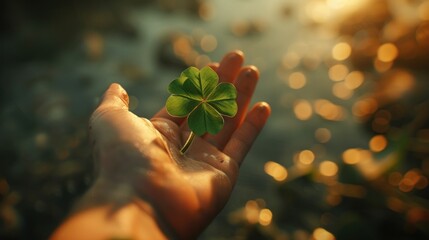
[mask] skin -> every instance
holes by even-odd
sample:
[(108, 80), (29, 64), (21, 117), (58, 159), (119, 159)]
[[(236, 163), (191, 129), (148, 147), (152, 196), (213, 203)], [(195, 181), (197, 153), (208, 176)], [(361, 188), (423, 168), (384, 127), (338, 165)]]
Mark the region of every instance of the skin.
[(105, 93), (100, 104), (90, 118), (90, 132), (98, 174), (97, 180), (78, 204), (77, 209), (54, 233), (50, 239), (112, 239), (112, 237), (134, 239), (195, 239), (222, 209), (229, 198), (237, 179), (240, 165), (269, 116), (271, 111), (268, 103), (258, 102), (249, 111), (248, 106), (259, 78), (259, 72), (255, 66), (242, 66), (244, 59), (242, 51), (235, 51), (227, 54), (219, 64), (215, 63), (210, 65), (218, 74), (221, 82), (231, 82), (236, 86), (238, 93), (238, 114), (233, 118), (226, 118), (224, 127), (220, 133), (196, 138), (184, 156), (179, 152), (190, 132), (184, 119), (171, 117), (164, 108), (150, 119), (137, 116), (128, 110), (128, 94), (119, 84), (112, 84)]

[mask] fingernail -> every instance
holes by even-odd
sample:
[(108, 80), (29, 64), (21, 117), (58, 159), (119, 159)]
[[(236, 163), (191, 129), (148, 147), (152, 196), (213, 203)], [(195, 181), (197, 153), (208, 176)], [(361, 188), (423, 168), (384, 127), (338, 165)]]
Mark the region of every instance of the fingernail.
[(235, 54), (240, 56), (243, 57), (244, 57), (244, 53), (240, 50), (235, 50), (234, 52)]
[(249, 66), (246, 71), (245, 73), (247, 77), (259, 78), (259, 72), (257, 68), (258, 67), (253, 66)]
[(259, 112), (257, 113), (266, 113), (271, 114), (271, 108), (269, 104), (265, 102), (261, 102), (257, 105), (257, 109), (255, 109)]
[(240, 59), (238, 58), (243, 58), (244, 56), (243, 52), (239, 50), (238, 50), (231, 52), (228, 57), (231, 60)]

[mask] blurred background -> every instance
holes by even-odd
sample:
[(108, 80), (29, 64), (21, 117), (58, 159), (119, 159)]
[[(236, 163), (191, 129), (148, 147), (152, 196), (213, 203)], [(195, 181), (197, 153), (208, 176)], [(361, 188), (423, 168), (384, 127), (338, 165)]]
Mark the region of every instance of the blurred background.
[(113, 82), (118, 82), (129, 92), (132, 112), (149, 118), (163, 106), (168, 95), (166, 87), (188, 65), (200, 67), (212, 61), (219, 61), (226, 52), (237, 49), (243, 50), (247, 65), (256, 65), (261, 71), (261, 80), (253, 100), (270, 102), (273, 110), (272, 116), (243, 165), (238, 183), (228, 204), (200, 238), (204, 240), (217, 239), (331, 240), (336, 239), (429, 239), (429, 0), (423, 0), (186, 0), (83, 0), (65, 1), (43, 0), (7, 0), (1, 2), (0, 175), (0, 239), (45, 239), (66, 216), (73, 203), (90, 185), (94, 176), (90, 149), (87, 142), (87, 122), (103, 91)]

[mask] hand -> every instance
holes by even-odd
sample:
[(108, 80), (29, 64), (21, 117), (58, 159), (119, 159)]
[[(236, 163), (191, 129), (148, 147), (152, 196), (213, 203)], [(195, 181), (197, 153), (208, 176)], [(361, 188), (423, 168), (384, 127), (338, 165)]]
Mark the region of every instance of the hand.
[[(221, 82), (231, 82), (236, 86), (238, 93), (238, 114), (233, 118), (225, 118), (225, 125), (221, 132), (215, 135), (196, 136), (188, 151), (183, 155), (179, 152), (190, 133), (185, 119), (175, 118), (169, 115), (164, 108), (149, 120), (137, 116), (128, 110), (128, 95), (120, 85), (112, 84), (106, 92), (99, 106), (92, 115), (90, 122), (90, 130), (93, 141), (94, 157), (98, 164), (99, 172), (97, 182), (89, 193), (94, 195), (103, 195), (107, 202), (116, 202), (117, 208), (135, 200), (147, 203), (154, 211), (158, 224), (164, 225), (168, 233), (181, 239), (191, 239), (196, 237), (210, 222), (226, 204), (237, 178), (239, 167), (253, 142), (264, 125), (270, 113), (269, 104), (257, 102), (249, 112), (248, 107), (259, 77), (256, 67), (241, 67), (244, 60), (242, 53), (237, 51), (227, 54), (219, 64), (212, 64), (211, 67), (218, 73)], [(107, 197), (109, 193), (118, 197)]]

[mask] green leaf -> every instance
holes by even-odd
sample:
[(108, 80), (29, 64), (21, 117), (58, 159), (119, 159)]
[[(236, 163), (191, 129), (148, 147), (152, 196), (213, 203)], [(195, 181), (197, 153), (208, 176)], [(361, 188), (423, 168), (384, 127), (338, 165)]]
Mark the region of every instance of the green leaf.
[(185, 117), (194, 110), (194, 109), (199, 103), (199, 102), (189, 98), (178, 95), (171, 95), (167, 100), (166, 104), (166, 108), (169, 114), (173, 116), (181, 117)]
[(220, 83), (206, 101), (213, 106), (220, 114), (225, 115), (229, 117), (234, 117), (237, 112), (238, 109), (236, 101), (237, 91), (233, 84), (227, 83)]
[(190, 128), (195, 134), (200, 136), (207, 132), (211, 134), (215, 134), (219, 132), (223, 128), (224, 122), (223, 118), (213, 107), (206, 103), (202, 103), (189, 115), (188, 120), (188, 124)]
[(195, 134), (200, 136), (206, 133), (215, 134), (219, 132), (224, 127), (224, 121), (223, 116), (233, 117), (237, 112), (237, 105), (236, 100), (237, 96), (237, 92), (234, 85), (229, 83), (224, 83), (218, 84), (219, 78), (215, 71), (209, 67), (205, 67), (200, 70), (194, 67), (190, 67), (183, 71), (180, 77), (171, 82), (168, 89), (172, 95), (167, 99), (166, 108), (169, 114), (173, 116), (182, 117), (188, 116), (188, 123), (189, 127)]
[(210, 68), (211, 67), (206, 66), (200, 70), (200, 80), (202, 92), (203, 97), (206, 98), (211, 94), (218, 84), (219, 78), (215, 71)]
[(170, 83), (168, 87), (168, 91), (172, 94), (183, 95), (187, 95), (186, 91), (183, 87), (185, 80), (189, 79), (185, 76), (180, 76), (180, 77), (174, 80)]

